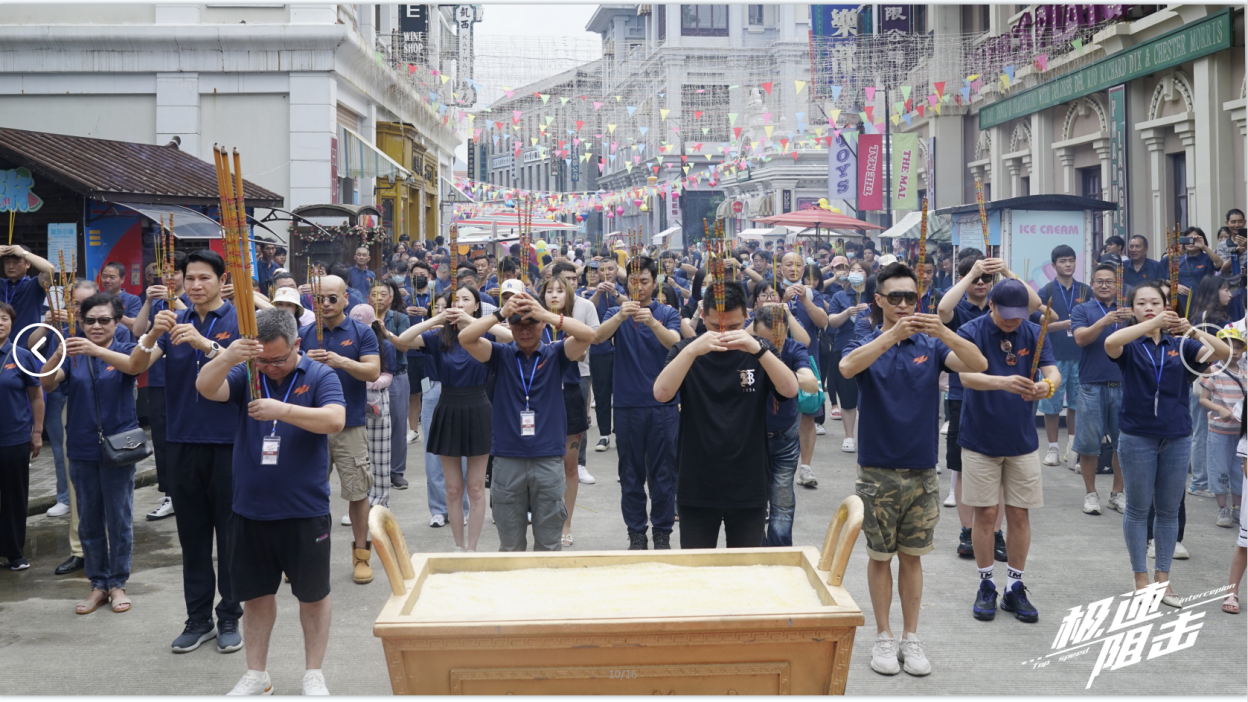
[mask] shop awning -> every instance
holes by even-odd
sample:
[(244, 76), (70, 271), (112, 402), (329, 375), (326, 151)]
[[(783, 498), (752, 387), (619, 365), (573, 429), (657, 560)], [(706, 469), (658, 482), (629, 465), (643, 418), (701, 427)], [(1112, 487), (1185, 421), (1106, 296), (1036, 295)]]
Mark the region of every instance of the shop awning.
[[(918, 239), (920, 234), (921, 212), (916, 211), (908, 214), (904, 217), (894, 226), (880, 235), (881, 238), (897, 238)], [(946, 216), (935, 215), (929, 213), (928, 224), (928, 239), (945, 241), (951, 239), (951, 219)]]
[(678, 226), (673, 226), (657, 234), (652, 237), (652, 245), (660, 246), (666, 243), (669, 250), (673, 249), (678, 250), (683, 249), (682, 228)]
[[(174, 236), (179, 239), (219, 239), (221, 235), (221, 227), (217, 221), (195, 210), (177, 205), (141, 203), (113, 202), (112, 204), (132, 210), (157, 223), (167, 222), (172, 215)], [(257, 241), (286, 245), (286, 239), (271, 230), (250, 215), (247, 220), (253, 225), (252, 236)]]
[(410, 171), (399, 164), (358, 133), (343, 126), (344, 137), (338, 149), (338, 166), (340, 176), (360, 180), (379, 178), (391, 178), (403, 181), (412, 175)]

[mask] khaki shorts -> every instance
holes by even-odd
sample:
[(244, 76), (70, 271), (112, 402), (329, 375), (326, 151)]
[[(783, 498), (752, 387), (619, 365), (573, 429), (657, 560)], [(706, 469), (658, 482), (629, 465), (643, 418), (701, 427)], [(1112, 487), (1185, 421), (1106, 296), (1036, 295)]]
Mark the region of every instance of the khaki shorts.
[(899, 552), (907, 555), (921, 556), (933, 551), (934, 531), (940, 517), (939, 483), (934, 469), (924, 470), (868, 468), (859, 466), (855, 491), (864, 503), (864, 518), (862, 531), (866, 538), (868, 555), (872, 560), (886, 561)]
[(336, 466), (339, 474), (342, 498), (348, 501), (356, 501), (366, 499), (372, 484), (372, 468), (367, 446), (367, 426), (344, 427), (341, 432), (329, 436), (330, 473)]
[(1030, 509), (1043, 507), (1041, 468), (1037, 452), (1011, 457), (992, 457), (962, 448), (962, 503), (974, 507), (991, 507), (999, 504), (1001, 487), (1004, 487), (1004, 499), (1007, 506)]

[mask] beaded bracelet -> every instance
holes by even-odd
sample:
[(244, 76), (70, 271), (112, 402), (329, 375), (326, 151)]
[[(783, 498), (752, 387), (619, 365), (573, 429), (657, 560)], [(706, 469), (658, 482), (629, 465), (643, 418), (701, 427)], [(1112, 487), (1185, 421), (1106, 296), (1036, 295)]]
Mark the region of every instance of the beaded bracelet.
[(1049, 385), (1049, 391), (1047, 395), (1042, 399), (1049, 399), (1053, 397), (1055, 393), (1056, 387), (1052, 381), (1046, 378), (1042, 378), (1042, 381)]

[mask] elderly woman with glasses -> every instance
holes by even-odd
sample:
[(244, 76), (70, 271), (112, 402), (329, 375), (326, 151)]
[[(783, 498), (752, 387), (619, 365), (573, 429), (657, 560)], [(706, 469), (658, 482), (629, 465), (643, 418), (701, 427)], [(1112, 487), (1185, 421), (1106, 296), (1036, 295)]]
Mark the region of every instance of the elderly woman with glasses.
[(100, 292), (81, 301), (78, 318), (84, 335), (67, 338), (41, 369), (49, 374), (41, 378), (44, 389), (51, 394), (62, 382), (68, 384), (67, 453), (71, 478), (76, 489), (80, 536), (84, 552), (86, 574), (92, 587), (89, 596), (75, 607), (78, 614), (89, 614), (108, 601), (114, 613), (127, 612), (132, 605), (125, 592), (131, 564), (135, 464), (109, 467), (102, 462), (101, 438), (138, 428), (133, 386), (138, 372), (132, 368), (130, 354), (136, 343), (118, 341), (114, 335), (125, 311), (119, 298)]

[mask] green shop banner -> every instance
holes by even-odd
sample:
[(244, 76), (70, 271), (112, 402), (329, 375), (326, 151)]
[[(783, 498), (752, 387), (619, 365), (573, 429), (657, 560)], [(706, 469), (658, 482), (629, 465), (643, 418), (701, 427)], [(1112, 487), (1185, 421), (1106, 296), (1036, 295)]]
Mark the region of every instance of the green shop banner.
[(918, 200), (919, 180), (917, 174), (921, 158), (918, 148), (918, 135), (913, 133), (894, 133), (891, 138), (892, 142), (891, 148), (893, 181), (892, 203), (893, 209), (908, 210), (915, 210), (919, 208)]
[(1083, 96), (1157, 72), (1232, 47), (1232, 10), (1227, 9), (1128, 50), (1113, 55), (1079, 70), (984, 107), (979, 111), (979, 129), (983, 130)]

